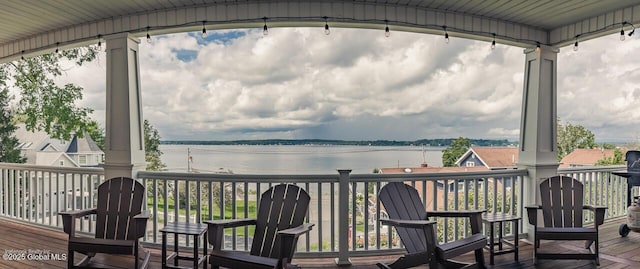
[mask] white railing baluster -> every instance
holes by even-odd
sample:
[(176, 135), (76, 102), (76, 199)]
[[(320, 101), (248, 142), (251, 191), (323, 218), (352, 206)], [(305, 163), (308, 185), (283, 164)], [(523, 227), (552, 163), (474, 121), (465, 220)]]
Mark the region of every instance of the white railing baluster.
[[(370, 222), (381, 218), (381, 206), (376, 194), (386, 182), (395, 181), (408, 182), (417, 187), (424, 203), (429, 205), (429, 209), (441, 210), (452, 209), (487, 209), (491, 212), (504, 212), (522, 216), (523, 183), (527, 170), (511, 170), (453, 173), (413, 174), (352, 174), (344, 169), (337, 175), (255, 175), (153, 172), (140, 171), (137, 176), (149, 189), (146, 194), (154, 196), (144, 206), (153, 211), (153, 223), (149, 227), (147, 243), (159, 243), (158, 232), (167, 222), (180, 221), (201, 221), (205, 219), (239, 217), (254, 217), (256, 212), (249, 210), (254, 200), (259, 204), (259, 196), (266, 186), (287, 182), (303, 185), (317, 204), (308, 213), (306, 222), (315, 223), (314, 231), (306, 236), (297, 253), (301, 256), (338, 257), (338, 262), (349, 263), (349, 252), (366, 253), (397, 253), (403, 249), (391, 226), (384, 229), (377, 223)], [(97, 185), (105, 175), (102, 168), (69, 168), (0, 163), (0, 217), (59, 228), (60, 222), (55, 212), (93, 207)], [(585, 184), (585, 197), (587, 202), (608, 206), (607, 219), (624, 216), (626, 208), (626, 179), (610, 174), (625, 167), (590, 167), (582, 168), (559, 169), (559, 173), (569, 175), (579, 179)], [(248, 250), (250, 243), (249, 229), (245, 228), (244, 232), (230, 233), (233, 247)], [(446, 241), (468, 232), (466, 222), (464, 226), (444, 227), (441, 231)], [(81, 221), (81, 232), (93, 231), (94, 219)], [(522, 231), (521, 224), (517, 232), (512, 225), (502, 232), (509, 234)], [(364, 224), (359, 224), (358, 209), (363, 209)], [(224, 212), (228, 202), (232, 210), (230, 214)], [(360, 235), (364, 236), (362, 245), (357, 241)], [(227, 193), (234, 198), (225, 202)], [(219, 208), (219, 216), (215, 214), (214, 206)], [(181, 240), (179, 244), (186, 245), (186, 240)], [(503, 183), (501, 188), (496, 185), (499, 181)], [(464, 189), (460, 190), (459, 183), (463, 183)], [(221, 187), (215, 191), (214, 183)], [(238, 187), (245, 191), (241, 196)], [(239, 205), (244, 205), (244, 210), (239, 210)], [(220, 197), (219, 201), (214, 200), (216, 195)], [(429, 190), (428, 183), (434, 188)], [(187, 203), (180, 204), (180, 199)], [(593, 221), (590, 215), (587, 220)]]

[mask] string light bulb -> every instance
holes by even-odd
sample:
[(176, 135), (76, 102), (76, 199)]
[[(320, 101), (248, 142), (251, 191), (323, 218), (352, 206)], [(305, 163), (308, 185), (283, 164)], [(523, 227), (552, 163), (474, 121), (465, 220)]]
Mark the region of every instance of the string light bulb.
[(390, 29), (388, 25), (388, 21), (386, 19), (385, 22), (386, 25), (385, 30), (385, 37), (390, 37), (391, 33), (390, 34)]
[(327, 21), (328, 17), (325, 16), (324, 18), (325, 20), (325, 24), (324, 29), (325, 35), (330, 35), (330, 29)]
[(267, 18), (265, 17), (263, 17), (264, 22), (263, 31), (263, 35), (265, 35), (265, 36), (269, 34), (267, 23), (266, 24)]
[(21, 60), (24, 61), (25, 60), (24, 55), (24, 50), (22, 50), (21, 53)]
[(623, 23), (622, 29), (620, 31), (620, 41), (624, 41), (625, 39), (624, 25)]
[(493, 35), (492, 45), (491, 43), (491, 49), (494, 50), (496, 46), (495, 33), (491, 35)]
[(444, 31), (445, 43), (447, 43), (448, 44), (450, 40), (449, 39), (449, 35), (447, 31), (446, 26), (443, 26)]
[(150, 37), (149, 31), (150, 27), (147, 27), (147, 31), (146, 35), (147, 43), (151, 44), (152, 42), (151, 35)]
[(537, 42), (535, 51), (539, 53), (541, 51), (541, 47), (539, 42)]
[(201, 35), (203, 39), (207, 37), (207, 32), (205, 26), (206, 21), (203, 21), (202, 24), (202, 33)]
[(55, 53), (58, 54), (59, 52), (59, 42), (56, 42), (56, 46)]
[(99, 38), (98, 42), (97, 47), (98, 45), (98, 49), (101, 49), (101, 44), (102, 46), (101, 39), (101, 35), (98, 35), (98, 40)]
[(574, 51), (578, 51), (578, 45), (579, 47), (578, 38), (576, 35), (576, 38), (573, 49)]

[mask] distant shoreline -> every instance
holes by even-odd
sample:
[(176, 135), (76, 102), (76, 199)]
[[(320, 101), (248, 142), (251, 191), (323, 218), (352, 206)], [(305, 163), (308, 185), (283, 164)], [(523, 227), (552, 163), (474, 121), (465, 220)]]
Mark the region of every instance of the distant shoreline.
[[(161, 141), (161, 144), (168, 145), (339, 145), (362, 146), (423, 146), (444, 147), (448, 146), (457, 138), (444, 138), (442, 139), (424, 139), (412, 141), (382, 140), (364, 140), (360, 141), (346, 140), (309, 139), (275, 139), (253, 140), (235, 140), (231, 141), (201, 140), (169, 140)], [(473, 146), (493, 146), (498, 147), (517, 146), (517, 142), (504, 139), (469, 139)]]

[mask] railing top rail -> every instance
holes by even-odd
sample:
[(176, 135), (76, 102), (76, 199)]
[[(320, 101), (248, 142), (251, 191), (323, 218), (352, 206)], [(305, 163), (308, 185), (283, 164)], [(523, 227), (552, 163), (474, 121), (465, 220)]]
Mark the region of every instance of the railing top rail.
[(137, 178), (141, 178), (167, 180), (181, 180), (200, 181), (223, 180), (229, 182), (252, 182), (269, 183), (280, 182), (278, 183), (291, 182), (301, 183), (310, 182), (339, 182), (338, 174), (272, 174), (235, 174), (213, 173), (197, 173), (175, 172), (161, 172), (141, 171), (137, 173)]
[(564, 168), (560, 168), (558, 169), (558, 173), (570, 173), (591, 172), (608, 172), (615, 171), (626, 170), (626, 165), (613, 165), (611, 166), (590, 166), (578, 167)]
[(421, 173), (391, 174), (356, 174), (350, 175), (351, 179), (355, 179), (359, 181), (377, 181), (381, 179), (394, 181), (395, 180), (434, 180), (446, 178), (465, 179), (470, 179), (494, 177), (524, 176), (528, 174), (528, 170), (524, 169), (510, 169), (506, 170), (496, 170), (478, 171), (456, 172)]
[(64, 167), (52, 166), (36, 165), (26, 164), (6, 163), (0, 162), (0, 169), (30, 170), (34, 170), (50, 172), (57, 173), (73, 173), (92, 174), (99, 175), (104, 174), (104, 169), (101, 167), (80, 167), (82, 168), (74, 167)]
[[(272, 175), (246, 174), (199, 173), (173, 172), (162, 172), (140, 171), (137, 175), (138, 178), (156, 179), (163, 180), (179, 180), (202, 181), (222, 180), (230, 182), (297, 182), (301, 183), (310, 182), (339, 182), (339, 174), (276, 174)], [(445, 178), (466, 179), (471, 179), (493, 177), (525, 176), (528, 173), (526, 169), (510, 169), (506, 170), (477, 171), (463, 172), (418, 173), (396, 174), (351, 174), (350, 177), (353, 181), (362, 181), (401, 180), (433, 180)]]

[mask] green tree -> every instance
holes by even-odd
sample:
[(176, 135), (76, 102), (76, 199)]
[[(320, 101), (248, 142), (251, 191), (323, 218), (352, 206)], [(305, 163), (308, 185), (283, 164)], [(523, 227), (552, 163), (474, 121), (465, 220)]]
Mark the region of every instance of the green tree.
[(623, 153), (620, 149), (616, 148), (615, 150), (614, 148), (614, 154), (613, 156), (605, 157), (602, 159), (598, 160), (595, 164), (597, 166), (618, 165), (625, 164), (625, 159), (623, 155)]
[(100, 149), (104, 151), (105, 143), (105, 130), (99, 125), (97, 121), (93, 120), (92, 120), (88, 122), (86, 131), (87, 133), (92, 139)]
[(144, 122), (145, 151), (145, 158), (147, 165), (146, 170), (151, 171), (157, 171), (161, 170), (166, 167), (166, 166), (159, 157), (163, 154), (159, 149), (160, 141), (160, 136), (157, 130), (145, 119)]
[[(13, 122), (13, 114), (9, 107), (9, 103), (10, 97), (6, 88), (0, 86), (0, 162), (19, 163), (23, 163), (27, 160), (21, 155), (21, 151), (18, 147), (19, 141), (14, 135), (14, 133), (17, 128)], [(4, 83), (4, 80), (0, 79), (0, 85)]]
[(452, 142), (449, 146), (443, 150), (442, 162), (445, 167), (452, 167), (456, 166), (455, 162), (471, 147), (471, 141), (467, 138), (460, 137)]
[(560, 160), (567, 155), (572, 152), (576, 149), (580, 148), (585, 149), (590, 149), (595, 147), (595, 135), (591, 131), (580, 125), (574, 125), (570, 123), (562, 124), (558, 119), (557, 130), (557, 134), (558, 160)]
[(23, 60), (0, 64), (0, 88), (7, 89), (11, 87), (18, 90), (18, 104), (16, 112), (25, 123), (27, 130), (43, 130), (54, 138), (69, 140), (72, 133), (82, 135), (86, 129), (92, 109), (77, 106), (75, 102), (82, 99), (82, 88), (73, 84), (67, 84), (61, 87), (55, 83), (55, 78), (62, 75), (66, 67), (62, 66), (61, 62), (73, 62), (77, 67), (94, 60), (97, 54), (97, 49), (89, 47), (65, 50), (58, 53), (51, 53), (29, 58)]

